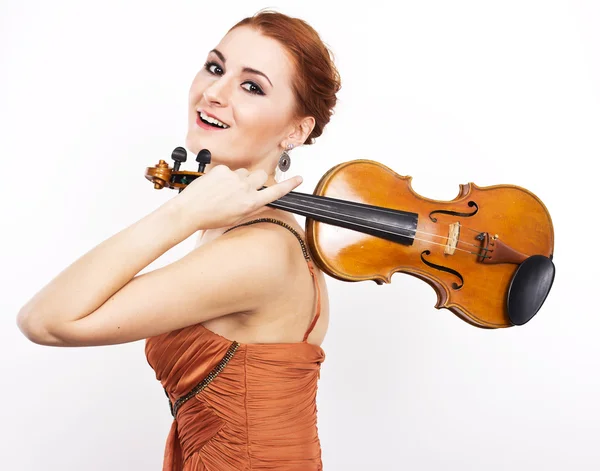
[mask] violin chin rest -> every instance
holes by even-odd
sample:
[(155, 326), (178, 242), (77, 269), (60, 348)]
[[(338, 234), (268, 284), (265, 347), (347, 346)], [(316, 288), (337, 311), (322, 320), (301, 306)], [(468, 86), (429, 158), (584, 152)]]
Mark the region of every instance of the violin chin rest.
[(555, 274), (555, 266), (551, 259), (542, 255), (532, 255), (520, 264), (511, 281), (508, 291), (507, 300), (508, 314), (509, 318), (513, 325), (519, 326), (524, 324), (534, 317), (544, 302), (552, 286)]

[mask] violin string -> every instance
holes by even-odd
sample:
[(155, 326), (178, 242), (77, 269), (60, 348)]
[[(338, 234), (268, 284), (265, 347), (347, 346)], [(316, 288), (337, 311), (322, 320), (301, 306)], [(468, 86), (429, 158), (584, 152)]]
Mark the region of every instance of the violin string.
[[(447, 240), (448, 238), (449, 237), (439, 234), (429, 233), (424, 231), (416, 230), (415, 233), (417, 233), (434, 237), (442, 238)], [(473, 243), (467, 242), (460, 240), (460, 236), (459, 235), (457, 242), (458, 242), (475, 247), (479, 249), (481, 248), (481, 246)], [(483, 250), (487, 250), (489, 249), (485, 249)], [(461, 227), (462, 229), (462, 224)]]
[[(360, 207), (368, 206), (370, 211), (371, 211), (394, 215), (400, 210), (369, 205), (353, 202), (343, 200), (335, 199), (335, 203), (341, 206)], [(319, 201), (315, 201), (309, 198), (316, 195), (306, 195), (310, 197), (300, 202), (317, 208), (322, 211), (333, 212), (321, 206), (324, 206)], [(302, 193), (294, 192), (296, 193), (290, 193), (289, 196), (294, 195), (294, 199), (301, 200)], [(486, 231), (476, 230), (461, 224), (461, 227), (477, 233), (481, 233)], [(424, 234), (439, 237), (446, 237), (440, 235), (419, 231)], [(287, 200), (293, 204), (294, 201)], [(281, 203), (280, 199), (277, 203)]]
[[(388, 234), (405, 236), (406, 237), (411, 237), (415, 240), (417, 240), (431, 244), (442, 246), (446, 248), (446, 244), (439, 243), (433, 241), (412, 236), (413, 230), (402, 234), (398, 234), (398, 231), (380, 230)], [(456, 249), (470, 254), (479, 256), (479, 254), (462, 248), (456, 247)], [(283, 208), (285, 207), (294, 206), (292, 202), (289, 206), (287, 202), (283, 203), (279, 200), (278, 206)], [(414, 231), (414, 234), (418, 232), (423, 234), (436, 236), (440, 237), (444, 237), (436, 234), (432, 234), (426, 233), (422, 231)], [(341, 221), (343, 222), (343, 220), (335, 217), (336, 216), (329, 216), (332, 220)], [(368, 226), (355, 222), (354, 224), (361, 227), (368, 228)], [(332, 211), (322, 209), (323, 212), (328, 212), (333, 214), (337, 214)], [(399, 228), (391, 226), (402, 231), (408, 231), (403, 228)], [(350, 218), (359, 219), (353, 216), (349, 216)], [(382, 225), (390, 226), (391, 225), (383, 223)], [(303, 209), (302, 205), (300, 208)]]
[[(398, 234), (397, 230), (401, 232), (399, 235), (407, 237), (412, 237), (412, 234), (419, 232), (425, 235), (430, 235), (436, 237), (445, 237), (437, 234), (432, 234), (422, 231), (412, 231), (408, 229), (396, 226), (382, 222), (376, 223), (380, 226), (385, 226), (390, 227), (396, 231), (389, 231), (386, 233), (394, 234)], [(331, 218), (338, 221), (342, 221), (342, 219), (339, 219), (334, 216), (339, 212), (330, 210), (326, 208), (319, 208), (319, 212), (328, 214)], [(347, 217), (355, 220), (362, 221), (362, 219), (356, 216), (347, 215)], [(293, 208), (295, 202), (293, 201), (287, 201), (283, 204), (288, 206), (288, 202)], [(385, 211), (385, 209), (378, 212), (390, 213), (394, 215), (393, 211)], [(304, 207), (300, 205), (297, 206), (301, 209), (304, 209)], [(375, 207), (375, 212), (379, 209)], [(277, 203), (281, 204), (281, 200)], [(367, 227), (366, 225), (361, 227)], [(361, 224), (355, 223), (359, 225)]]
[[(385, 226), (392, 227), (396, 231), (391, 231), (381, 230), (384, 232), (389, 234), (405, 236), (406, 237), (412, 237), (413, 239), (445, 247), (447, 245), (426, 239), (419, 238), (412, 235), (418, 233), (435, 237), (446, 238), (445, 236), (417, 230), (413, 231), (404, 228), (400, 228), (384, 223), (377, 223)], [(476, 247), (477, 248), (487, 251), (490, 249), (483, 248), (477, 245), (462, 241), (459, 238), (458, 242)], [(474, 255), (480, 255), (469, 250), (456, 247), (456, 249)], [(325, 213), (336, 214), (335, 212), (321, 208), (321, 211)], [(343, 221), (343, 220), (330, 215), (333, 220), (339, 221)], [(354, 216), (347, 216), (353, 219), (360, 219)], [(354, 222), (359, 226), (364, 227), (368, 227), (361, 224)], [(282, 207), (288, 204), (287, 202), (282, 204), (279, 202)], [(398, 230), (402, 232), (398, 235)], [(299, 207), (303, 210), (303, 206)], [(293, 203), (290, 202), (292, 207)]]
[[(431, 241), (427, 239), (423, 239), (415, 237), (412, 239), (422, 241), (427, 243), (436, 245), (444, 247), (448, 245), (440, 243)], [(479, 256), (481, 255), (477, 253), (469, 250), (460, 248), (461, 247), (455, 247), (456, 250), (462, 251), (473, 255)], [(489, 258), (488, 256), (482, 255), (481, 256), (484, 258)], [(489, 249), (483, 249), (487, 251)]]
[[(377, 223), (381, 225), (386, 225), (400, 231), (408, 231), (399, 235), (410, 237), (413, 232), (428, 236), (442, 238), (447, 239), (447, 236), (431, 233), (425, 231), (419, 230), (412, 231), (404, 228), (399, 228), (395, 226), (389, 224), (383, 223)], [(396, 213), (392, 210), (387, 210), (384, 208), (373, 207), (375, 211), (383, 212), (388, 213), (393, 215)], [(462, 241), (459, 236), (458, 242), (478, 248), (482, 248), (479, 245), (468, 242)], [(319, 208), (323, 213), (337, 214), (336, 212), (323, 208)], [(478, 233), (481, 233), (481, 231), (477, 231), (461, 224), (461, 228), (465, 228)], [(294, 201), (287, 201), (283, 204), (288, 204), (288, 202), (293, 205)], [(348, 216), (354, 219), (358, 219), (358, 217), (352, 216)], [(415, 239), (418, 240), (424, 240), (422, 239)]]

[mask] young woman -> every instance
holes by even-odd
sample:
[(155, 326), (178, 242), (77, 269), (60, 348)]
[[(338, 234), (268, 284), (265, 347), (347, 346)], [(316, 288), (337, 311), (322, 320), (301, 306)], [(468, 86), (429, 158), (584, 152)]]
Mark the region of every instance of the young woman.
[[(321, 347), (328, 325), (328, 301), (324, 277), (313, 265), (294, 215), (264, 206), (299, 186), (300, 176), (276, 183), (275, 172), (288, 166), (290, 149), (313, 142), (329, 121), (341, 83), (329, 51), (314, 30), (304, 21), (273, 12), (262, 12), (235, 25), (212, 51), (193, 81), (189, 93), (189, 128), (185, 147), (195, 153), (207, 148), (213, 156), (205, 174), (155, 211), (98, 245), (63, 271), (27, 303), (18, 314), (18, 326), (31, 341), (50, 346), (110, 345), (146, 339), (146, 357), (166, 392), (174, 419), (165, 450), (164, 470), (209, 471), (250, 470), (322, 470), (316, 415), (316, 394), (320, 368), (325, 356)], [(136, 275), (165, 252), (198, 231), (202, 231), (197, 247), (179, 261), (142, 275)]]

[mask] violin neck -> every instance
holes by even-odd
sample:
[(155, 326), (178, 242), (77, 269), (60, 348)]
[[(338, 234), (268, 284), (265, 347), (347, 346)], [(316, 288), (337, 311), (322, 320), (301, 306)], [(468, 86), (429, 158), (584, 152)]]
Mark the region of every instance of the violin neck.
[(281, 198), (272, 202), (268, 206), (290, 212), (328, 224), (348, 229), (378, 237), (405, 245), (412, 245), (417, 228), (418, 214), (409, 212), (359, 203), (328, 197), (292, 191)]

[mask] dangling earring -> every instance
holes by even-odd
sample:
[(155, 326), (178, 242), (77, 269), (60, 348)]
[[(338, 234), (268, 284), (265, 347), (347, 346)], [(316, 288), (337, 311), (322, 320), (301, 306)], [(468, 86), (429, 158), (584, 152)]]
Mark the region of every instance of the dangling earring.
[(288, 144), (286, 150), (284, 150), (280, 157), (278, 164), (276, 168), (275, 176), (275, 180), (278, 182), (282, 180), (286, 171), (290, 168), (291, 162), (291, 158), (288, 152), (289, 151), (294, 148), (294, 144)]
[(291, 151), (294, 147), (295, 146), (291, 143), (287, 145), (287, 149), (283, 151), (281, 155), (278, 163), (278, 167), (281, 172), (285, 172), (290, 168), (291, 162), (291, 158), (288, 152), (289, 151)]

